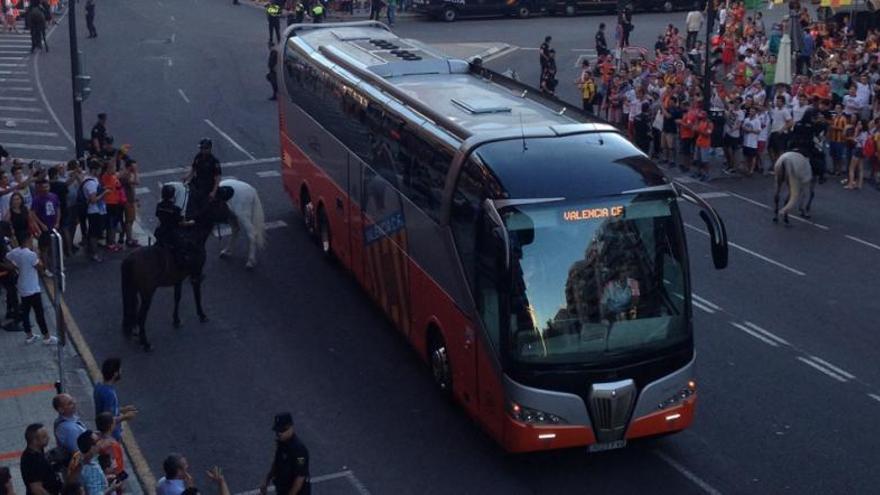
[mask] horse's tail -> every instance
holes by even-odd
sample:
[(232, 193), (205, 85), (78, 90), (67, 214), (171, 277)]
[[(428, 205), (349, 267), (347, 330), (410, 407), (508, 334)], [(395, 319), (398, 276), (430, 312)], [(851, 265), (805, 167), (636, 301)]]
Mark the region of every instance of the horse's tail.
[(136, 322), (137, 305), (137, 289), (135, 285), (134, 276), (135, 260), (131, 255), (123, 260), (121, 267), (121, 273), (123, 304), (123, 330), (127, 332), (133, 328)]
[(264, 209), (263, 211), (262, 203), (255, 188), (252, 203), (251, 222), (253, 226), (254, 230), (255, 241), (258, 248), (262, 249), (265, 245), (266, 241), (265, 232), (266, 231)]

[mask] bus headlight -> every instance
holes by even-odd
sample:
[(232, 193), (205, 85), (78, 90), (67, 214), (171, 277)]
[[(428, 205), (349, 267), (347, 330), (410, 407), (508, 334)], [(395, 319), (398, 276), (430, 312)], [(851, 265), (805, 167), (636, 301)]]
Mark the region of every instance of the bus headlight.
[(512, 401), (509, 407), (509, 413), (512, 418), (520, 422), (528, 424), (546, 425), (567, 424), (566, 420), (556, 415), (539, 410), (522, 406)]
[(675, 406), (695, 394), (696, 390), (696, 382), (692, 380), (688, 382), (687, 386), (683, 388), (665, 400), (658, 404), (658, 409), (661, 410)]

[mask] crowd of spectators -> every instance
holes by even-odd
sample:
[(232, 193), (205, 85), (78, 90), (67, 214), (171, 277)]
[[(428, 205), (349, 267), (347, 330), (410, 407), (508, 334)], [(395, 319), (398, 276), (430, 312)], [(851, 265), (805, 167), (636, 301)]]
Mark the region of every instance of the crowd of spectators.
[[(634, 143), (664, 166), (676, 167), (704, 181), (719, 173), (748, 176), (772, 173), (772, 164), (784, 150), (798, 147), (810, 155), (815, 174), (823, 183), (828, 175), (836, 177), (846, 189), (859, 190), (866, 181), (880, 187), (880, 163), (875, 152), (880, 143), (880, 97), (880, 32), (871, 29), (859, 40), (848, 17), (842, 16), (825, 20), (813, 19), (807, 6), (791, 0), (784, 22), (767, 25), (761, 12), (747, 12), (743, 1), (718, 2), (709, 52), (709, 64), (704, 64), (706, 48), (695, 34), (706, 25), (705, 11), (690, 11), (684, 24), (685, 37), (676, 25), (669, 24), (650, 51), (632, 47), (624, 48), (618, 57), (604, 45), (604, 34), (597, 33), (597, 62), (585, 61), (576, 83), (582, 94), (584, 110), (598, 114), (628, 132)], [(777, 63), (784, 32), (793, 35), (791, 82), (776, 81)], [(706, 65), (711, 85), (710, 111), (705, 113), (703, 80)], [(723, 169), (712, 171), (708, 157), (723, 157)]]

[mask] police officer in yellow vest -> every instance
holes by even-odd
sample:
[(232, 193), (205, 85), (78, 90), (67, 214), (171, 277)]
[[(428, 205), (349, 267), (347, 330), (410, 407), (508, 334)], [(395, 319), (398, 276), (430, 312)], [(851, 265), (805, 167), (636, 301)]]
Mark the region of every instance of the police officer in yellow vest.
[(273, 46), (273, 31), (275, 35), (276, 43), (280, 42), (280, 23), (282, 12), (283, 0), (270, 0), (266, 7), (266, 11), (269, 30), (269, 46)]
[(325, 8), (321, 0), (313, 0), (313, 3), (310, 9), (310, 14), (313, 20), (313, 23), (322, 23), (324, 18), (325, 12)]

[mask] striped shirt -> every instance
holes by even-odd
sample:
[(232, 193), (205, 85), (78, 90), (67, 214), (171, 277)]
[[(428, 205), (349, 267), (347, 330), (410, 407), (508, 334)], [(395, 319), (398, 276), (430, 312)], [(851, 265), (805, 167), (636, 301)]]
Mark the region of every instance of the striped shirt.
[(846, 117), (842, 115), (839, 115), (833, 118), (831, 125), (829, 129), (828, 136), (829, 142), (844, 142), (845, 134), (845, 130), (847, 125), (847, 121)]

